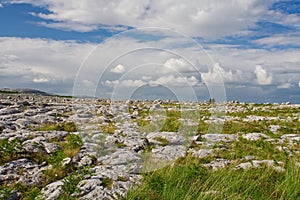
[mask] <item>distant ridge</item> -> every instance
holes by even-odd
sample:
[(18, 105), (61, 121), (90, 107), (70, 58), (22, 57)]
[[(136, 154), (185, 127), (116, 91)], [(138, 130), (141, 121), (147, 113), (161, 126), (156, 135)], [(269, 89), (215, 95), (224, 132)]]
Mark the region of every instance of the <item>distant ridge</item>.
[(38, 90), (26, 88), (19, 88), (15, 89), (7, 88), (0, 88), (0, 93), (4, 93), (19, 94), (34, 94), (46, 96), (51, 96), (51, 95), (45, 92)]

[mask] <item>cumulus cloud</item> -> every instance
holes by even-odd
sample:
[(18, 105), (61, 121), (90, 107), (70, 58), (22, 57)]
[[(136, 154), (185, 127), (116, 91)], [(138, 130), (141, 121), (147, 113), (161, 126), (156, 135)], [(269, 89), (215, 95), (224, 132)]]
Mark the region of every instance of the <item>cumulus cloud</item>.
[(143, 27), (147, 26), (166, 27), (175, 29), (184, 32), (193, 36), (216, 37), (235, 34), (240, 32), (249, 27), (254, 26), (258, 19), (265, 15), (268, 11), (268, 7), (272, 2), (271, 0), (263, 1), (258, 0), (238, 1), (225, 0), (220, 2), (219, 0), (191, 0), (187, 2), (179, 0), (149, 1), (151, 0), (112, 0), (108, 1), (100, 0), (72, 1), (72, 3), (64, 0), (16, 0), (12, 3), (29, 3), (33, 5), (47, 9), (50, 13), (32, 13), (32, 14), (45, 20), (39, 24), (49, 27), (72, 30), (84, 32), (98, 29), (104, 26), (109, 27), (118, 27), (122, 26), (133, 27)]
[(194, 76), (186, 77), (180, 76), (176, 77), (172, 75), (168, 75), (170, 76), (163, 76), (158, 78), (158, 79), (150, 81), (149, 84), (154, 86), (157, 85), (174, 86), (197, 86), (195, 85), (199, 84), (199, 80)]
[(89, 44), (79, 44), (73, 41), (58, 41), (47, 39), (35, 38), (37, 39), (8, 37), (0, 37), (0, 81), (0, 85), (5, 85), (9, 87), (35, 87), (42, 90), (49, 89), (45, 84), (41, 84), (39, 83), (63, 84), (61, 87), (63, 93), (70, 92), (70, 88), (66, 88), (71, 86), (79, 66), (84, 58), (95, 45)]
[(269, 75), (267, 71), (260, 65), (257, 65), (254, 71), (255, 75), (256, 75), (257, 81), (259, 85), (270, 85), (272, 82), (272, 75)]
[(38, 83), (47, 83), (51, 81), (47, 78), (43, 77), (38, 77), (40, 78), (35, 78), (34, 77), (33, 82)]
[[(220, 62), (209, 70), (204, 66), (211, 66), (206, 63), (203, 66), (203, 60), (195, 50), (183, 46), (180, 50), (190, 57), (189, 61), (198, 59), (201, 66), (201, 79), (198, 74), (189, 71), (186, 74), (184, 65), (180, 65), (181, 60), (172, 55), (160, 52), (151, 52), (151, 54), (147, 54), (143, 51), (138, 54), (130, 55), (123, 57), (111, 66), (116, 66), (120, 63), (130, 70), (129, 66), (141, 66), (146, 63), (161, 63), (157, 68), (159, 73), (154, 73), (151, 65), (146, 65), (138, 70), (131, 70), (132, 73), (124, 80), (115, 81), (117, 76), (121, 76), (123, 74), (112, 74), (109, 69), (103, 78), (99, 82), (103, 81), (104, 91), (108, 93), (108, 87), (114, 87), (117, 83), (126, 87), (138, 87), (143, 84), (148, 84), (175, 85), (179, 87), (191, 85), (196, 86), (200, 85), (200, 79), (204, 82), (206, 80), (215, 83), (219, 83), (220, 74), (226, 86), (237, 85), (241, 85), (249, 88), (258, 83), (261, 85), (272, 84), (275, 90), (287, 85), (283, 85), (285, 79), (294, 86), (299, 85), (300, 63), (300, 51), (297, 49), (280, 49), (269, 51), (265, 49), (244, 49), (238, 48), (228, 45), (216, 45), (206, 44), (205, 48), (214, 59)], [(96, 44), (86, 43), (78, 43), (74, 41), (58, 41), (46, 39), (38, 39), (0, 37), (0, 85), (11, 87), (32, 87), (47, 91), (48, 88), (52, 87), (55, 94), (57, 88), (61, 88), (65, 94), (71, 91), (76, 73), (82, 61), (89, 52), (95, 48)], [(92, 80), (96, 83), (99, 77), (99, 72), (104, 69), (98, 63), (107, 63), (130, 48), (140, 48), (144, 45), (148, 45), (147, 41), (143, 44), (139, 39), (129, 38), (123, 38), (102, 44), (106, 48), (101, 49), (84, 65), (88, 66), (87, 70), (80, 71), (77, 75), (82, 75), (81, 80)], [(178, 69), (183, 70), (182, 76), (178, 76), (175, 72), (168, 74), (162, 73), (162, 65), (165, 69), (164, 63), (173, 63), (178, 64)], [(152, 46), (164, 44), (168, 44), (165, 39), (150, 42)], [(269, 66), (268, 71), (261, 66), (254, 68), (257, 63), (264, 63), (264, 65)], [(42, 81), (41, 77), (49, 79), (51, 84), (40, 84)], [(80, 87), (90, 87), (82, 82), (78, 82)], [(175, 42), (173, 38), (170, 38), (169, 43)], [(254, 96), (258, 94), (254, 92), (248, 96)], [(105, 49), (105, 54), (101, 53)]]
[(164, 66), (164, 72), (166, 73), (173, 72), (175, 71), (181, 73), (179, 72), (191, 71), (192, 69), (191, 65), (184, 60), (185, 59), (179, 58), (181, 59), (172, 58), (170, 59), (169, 59), (165, 62), (163, 66)]
[(120, 64), (110, 70), (112, 72), (117, 74), (121, 74), (125, 72), (125, 67), (122, 65)]
[(288, 89), (292, 87), (293, 85), (290, 83), (284, 83), (278, 86), (277, 87), (277, 88), (282, 89)]
[(215, 64), (212, 69), (211, 69), (206, 73), (201, 73), (201, 78), (206, 84), (215, 83), (241, 83), (243, 78), (241, 70), (236, 70), (233, 72), (230, 68), (227, 72), (220, 64), (221, 63), (215, 63)]
[(107, 80), (101, 83), (104, 85), (111, 87), (116, 87), (114, 86), (123, 87), (139, 87), (145, 84), (142, 80), (135, 80), (128, 79), (124, 80), (112, 80), (114, 81)]

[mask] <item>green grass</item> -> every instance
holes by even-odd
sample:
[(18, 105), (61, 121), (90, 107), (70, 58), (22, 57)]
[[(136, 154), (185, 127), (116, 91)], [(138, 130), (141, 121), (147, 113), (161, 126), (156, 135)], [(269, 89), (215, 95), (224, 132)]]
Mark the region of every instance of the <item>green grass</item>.
[(289, 160), (286, 171), (285, 173), (275, 171), (273, 168), (265, 166), (257, 169), (241, 170), (236, 170), (232, 168), (227, 168), (216, 171), (212, 171), (205, 168), (200, 164), (198, 159), (189, 157), (184, 159), (173, 166), (170, 166), (144, 175), (144, 179), (142, 185), (137, 188), (130, 190), (128, 194), (124, 199), (145, 199), (149, 200), (160, 199), (164, 200), (179, 199), (234, 199), (239, 199), (243, 200), (248, 199), (254, 200), (265, 199), (300, 199), (300, 169), (295, 164), (293, 160)]
[[(10, 195), (13, 190), (16, 190), (21, 193), (21, 199), (33, 199), (40, 194), (40, 190), (48, 184), (66, 177), (68, 178), (66, 180), (74, 178), (73, 176), (69, 177), (72, 173), (77, 173), (77, 166), (73, 163), (63, 166), (62, 164), (62, 160), (67, 157), (71, 158), (75, 156), (78, 152), (83, 144), (81, 136), (76, 134), (68, 134), (63, 141), (57, 141), (56, 143), (60, 145), (63, 148), (51, 154), (42, 151), (37, 153), (29, 153), (25, 151), (20, 140), (14, 139), (16, 140), (9, 141), (8, 139), (0, 140), (0, 154), (1, 152), (0, 161), (1, 165), (14, 160), (22, 158), (27, 158), (32, 160), (38, 163), (46, 162), (47, 164), (52, 165), (52, 167), (44, 171), (42, 176), (42, 180), (43, 180), (40, 184), (35, 186), (25, 185), (21, 183), (9, 182), (1, 185), (0, 190), (0, 195), (4, 196), (4, 199)], [(21, 175), (24, 171), (20, 168), (19, 172)], [(61, 199), (67, 199), (66, 197)]]
[(23, 148), (22, 143), (20, 140), (16, 139), (14, 139), (10, 141), (7, 139), (2, 139), (4, 140), (0, 140), (0, 165), (2, 165), (13, 160), (15, 160), (24, 157), (26, 154), (25, 150)]
[(76, 124), (73, 122), (67, 122), (63, 123), (50, 123), (42, 124), (38, 127), (32, 128), (33, 130), (38, 131), (60, 131), (75, 132), (77, 131)]
[(166, 146), (170, 143), (167, 139), (160, 137), (154, 137), (153, 139), (159, 142), (159, 146)]
[(63, 179), (62, 192), (60, 195), (57, 199), (60, 200), (73, 200), (78, 199), (75, 197), (70, 195), (77, 192), (78, 194), (79, 190), (77, 188), (78, 183), (83, 180), (86, 176), (91, 174), (88, 167), (81, 169), (69, 175)]
[(118, 129), (113, 122), (107, 124), (101, 125), (101, 129), (103, 133), (108, 134), (114, 134), (114, 132)]
[[(131, 189), (124, 199), (145, 199), (149, 200), (154, 199), (160, 199), (164, 200), (175, 199), (239, 199), (243, 200), (248, 199), (300, 199), (300, 167), (295, 163), (300, 161), (299, 148), (300, 150), (300, 143), (295, 141), (293, 145), (290, 145), (286, 142), (278, 144), (277, 142), (280, 137), (285, 134), (300, 134), (299, 112), (299, 108), (276, 106), (269, 104), (265, 105), (261, 104), (235, 104), (241, 109), (234, 110), (226, 114), (227, 116), (238, 117), (239, 119), (228, 120), (224, 122), (221, 133), (226, 134), (237, 134), (239, 137), (238, 141), (224, 142), (214, 143), (214, 153), (204, 158), (194, 158), (189, 154), (183, 158), (179, 158), (174, 164), (156, 171), (142, 174), (143, 178), (142, 184)], [(283, 172), (276, 171), (274, 167), (263, 165), (259, 168), (255, 168), (244, 170), (234, 168), (239, 164), (245, 162), (244, 156), (253, 156), (258, 160), (275, 160), (275, 166), (282, 162)], [(209, 130), (213, 132), (215, 127), (207, 121), (212, 114), (209, 110), (213, 106), (210, 104), (201, 104), (199, 108), (198, 125), (197, 134), (206, 134)], [(174, 109), (167, 113), (167, 116), (162, 131), (177, 131), (182, 112), (178, 111)], [(231, 160), (231, 164), (225, 168), (215, 171), (205, 168), (203, 164), (209, 163), (217, 158), (222, 158)], [(262, 140), (254, 141), (249, 141), (242, 138), (241, 135), (254, 132), (263, 133), (274, 139), (274, 142)], [(247, 121), (242, 119), (250, 115), (268, 117), (274, 117), (269, 119), (261, 120)], [(288, 152), (276, 150), (278, 146), (287, 147), (294, 156), (290, 156)], [(276, 133), (272, 133), (269, 128), (272, 124), (281, 126)], [(193, 142), (190, 147), (198, 150), (202, 148), (202, 143)], [(149, 121), (141, 121), (140, 124), (148, 126)], [(157, 141), (164, 142), (161, 138), (156, 138)], [(167, 108), (173, 107), (168, 104)]]

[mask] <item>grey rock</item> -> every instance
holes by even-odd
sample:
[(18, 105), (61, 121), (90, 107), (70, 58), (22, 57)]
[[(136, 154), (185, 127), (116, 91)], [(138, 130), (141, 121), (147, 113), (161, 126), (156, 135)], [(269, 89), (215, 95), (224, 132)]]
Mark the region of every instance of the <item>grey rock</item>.
[(70, 164), (72, 159), (68, 157), (67, 157), (63, 159), (61, 163), (62, 163), (62, 166), (65, 166)]
[(47, 153), (50, 154), (62, 149), (62, 147), (57, 144), (45, 142), (42, 142), (44, 148)]
[(247, 140), (254, 141), (258, 141), (258, 140), (270, 138), (268, 135), (261, 133), (247, 133), (249, 134), (242, 135), (242, 139), (243, 138)]
[(147, 135), (147, 139), (148, 139), (150, 143), (159, 144), (161, 143), (154, 139), (157, 138), (162, 138), (168, 140), (170, 145), (179, 145), (183, 144), (186, 140), (186, 138), (178, 133), (176, 132), (152, 132), (154, 133), (150, 133)]
[(275, 134), (277, 133), (278, 129), (280, 129), (280, 126), (278, 125), (270, 125), (269, 128), (269, 130)]
[(213, 170), (217, 170), (223, 168), (227, 166), (231, 163), (231, 161), (226, 159), (220, 158), (217, 159), (207, 164), (204, 164), (204, 166), (209, 168)]
[(0, 166), (0, 182), (11, 182), (15, 181), (17, 182), (21, 182), (26, 185), (36, 185), (40, 183), (42, 179), (43, 169), (41, 165), (39, 165), (32, 161), (28, 159), (24, 158), (24, 159), (15, 160)]
[(53, 200), (57, 199), (62, 192), (62, 185), (64, 184), (63, 181), (58, 181), (51, 183), (45, 187), (41, 190), (41, 195), (38, 197), (45, 200)]
[(190, 149), (189, 152), (191, 152), (193, 156), (197, 157), (202, 158), (206, 157), (212, 154), (213, 154), (213, 150), (211, 149), (199, 149), (201, 150)]
[(232, 134), (205, 134), (201, 136), (201, 137), (206, 140), (204, 141), (213, 142), (228, 142), (233, 141), (237, 139), (237, 136)]
[(281, 138), (281, 139), (286, 140), (293, 142), (294, 141), (299, 142), (300, 140), (300, 135), (298, 134), (284, 134), (286, 135), (282, 135)]
[(5, 108), (0, 110), (0, 115), (11, 115), (23, 112), (19, 109), (13, 108)]
[(186, 146), (178, 145), (171, 145), (173, 146), (158, 147), (154, 149), (152, 149), (152, 154), (153, 158), (164, 161), (172, 161), (180, 157), (181, 157), (185, 156), (187, 149), (187, 147)]

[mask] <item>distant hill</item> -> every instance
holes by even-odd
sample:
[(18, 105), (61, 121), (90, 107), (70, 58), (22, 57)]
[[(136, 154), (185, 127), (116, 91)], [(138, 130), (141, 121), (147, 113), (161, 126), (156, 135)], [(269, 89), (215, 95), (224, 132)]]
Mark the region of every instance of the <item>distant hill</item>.
[(51, 95), (45, 92), (33, 89), (25, 88), (19, 88), (15, 89), (7, 88), (0, 88), (0, 93), (4, 93), (17, 94), (35, 94), (47, 96), (49, 96)]

